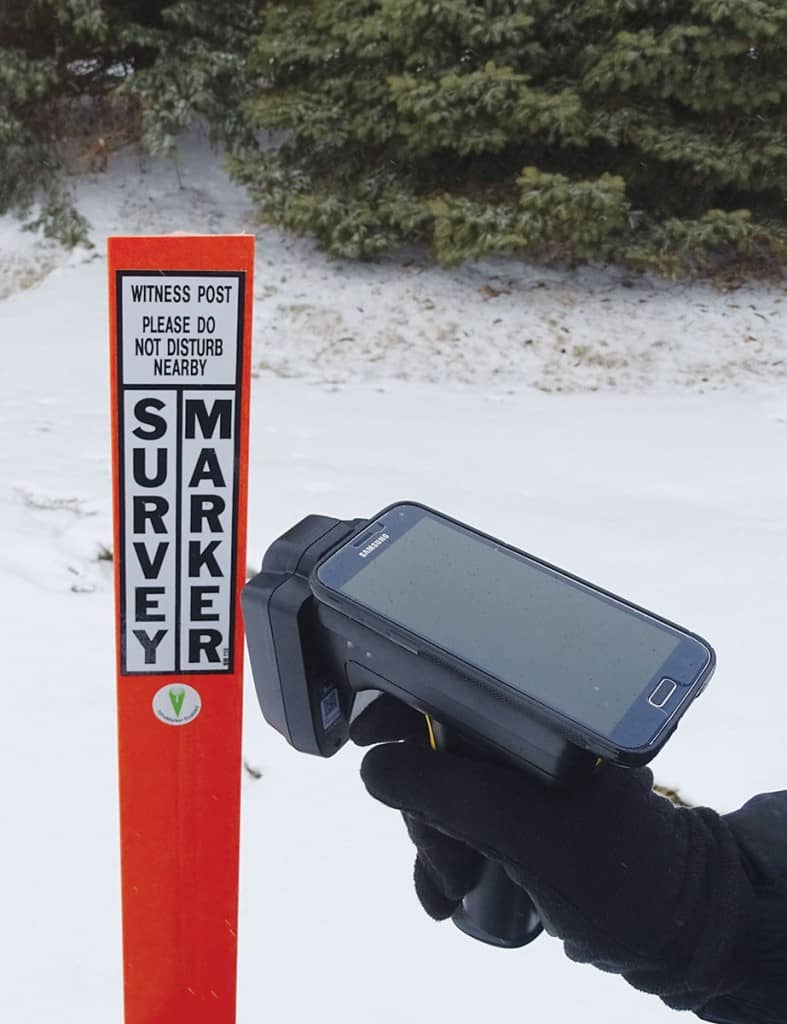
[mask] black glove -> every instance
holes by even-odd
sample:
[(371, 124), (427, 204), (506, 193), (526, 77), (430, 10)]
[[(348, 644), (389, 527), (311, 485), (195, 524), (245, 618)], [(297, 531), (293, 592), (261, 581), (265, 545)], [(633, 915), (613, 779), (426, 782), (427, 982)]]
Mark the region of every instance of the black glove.
[[(553, 790), (511, 767), (429, 749), (424, 716), (383, 695), (371, 704), (351, 726), (351, 737), (360, 744), (380, 743), (364, 757), (360, 774), (370, 794), (402, 812), (417, 850), (414, 885), (425, 910), (437, 920), (450, 916), (477, 881), (483, 856), (502, 863), (510, 877), (527, 891), (541, 915), (547, 931), (563, 940), (568, 957), (623, 975), (634, 987), (657, 994), (672, 1008), (700, 1010), (710, 999), (735, 991), (749, 979), (761, 948), (756, 931), (762, 907), (742, 863), (740, 848), (728, 823), (710, 808), (679, 808), (653, 791), (651, 771), (604, 766), (584, 784), (568, 790)], [(730, 1018), (782, 1022), (786, 1016)]]

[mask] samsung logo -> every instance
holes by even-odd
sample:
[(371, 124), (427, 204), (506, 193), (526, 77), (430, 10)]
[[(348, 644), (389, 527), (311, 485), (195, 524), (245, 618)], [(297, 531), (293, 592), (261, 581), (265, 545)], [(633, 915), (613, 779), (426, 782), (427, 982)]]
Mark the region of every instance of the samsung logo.
[(360, 551), (358, 555), (362, 558), (365, 558), (388, 539), (390, 539), (388, 533), (382, 533), (369, 544)]

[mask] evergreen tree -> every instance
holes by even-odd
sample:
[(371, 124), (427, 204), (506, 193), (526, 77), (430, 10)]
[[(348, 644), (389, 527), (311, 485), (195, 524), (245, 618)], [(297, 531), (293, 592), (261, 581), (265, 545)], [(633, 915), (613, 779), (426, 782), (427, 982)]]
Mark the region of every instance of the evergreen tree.
[(221, 6), (202, 0), (40, 0), (0, 0), (0, 213), (11, 211), (32, 219), (27, 224), (69, 245), (87, 241), (87, 223), (75, 208), (63, 178), (67, 171), (103, 170), (112, 151), (130, 143), (141, 143), (154, 152), (172, 152), (176, 136), (196, 117), (206, 117), (216, 138), (249, 142), (249, 127), (235, 115), (247, 93), (241, 91), (251, 79), (241, 74), (246, 39), (254, 28), (254, 0), (227, 0)]
[(87, 169), (100, 166), (117, 137), (120, 125), (123, 137), (134, 134), (134, 110), (117, 111), (108, 101), (128, 71), (154, 53), (155, 29), (161, 3), (104, 3), (99, 0), (0, 0), (0, 212), (11, 210), (28, 217), (35, 208), (38, 216), (28, 224), (69, 245), (85, 240), (87, 226), (63, 184), (63, 172), (81, 147), (86, 155)]
[(257, 80), (247, 67), (246, 60), (258, 26), (255, 0), (226, 0), (219, 4), (209, 0), (179, 0), (163, 8), (161, 15), (165, 31), (162, 35), (155, 61), (129, 81), (130, 88), (142, 103), (144, 142), (151, 152), (172, 155), (179, 135), (198, 118), (205, 122), (214, 141), (233, 153), (236, 148), (253, 146), (255, 133), (244, 113), (244, 107), (258, 86)]
[(267, 6), (250, 66), (267, 84), (247, 109), (255, 128), (269, 131), (274, 142), (262, 148), (247, 147), (233, 163), (235, 175), (249, 187), (263, 215), (295, 230), (311, 232), (335, 255), (370, 258), (402, 243), (425, 242), (441, 262), (450, 263), (492, 252), (517, 252), (532, 259), (607, 260), (668, 273), (708, 271), (728, 263), (764, 272), (787, 262), (787, 5), (781, 0), (361, 0), (292, 0)]

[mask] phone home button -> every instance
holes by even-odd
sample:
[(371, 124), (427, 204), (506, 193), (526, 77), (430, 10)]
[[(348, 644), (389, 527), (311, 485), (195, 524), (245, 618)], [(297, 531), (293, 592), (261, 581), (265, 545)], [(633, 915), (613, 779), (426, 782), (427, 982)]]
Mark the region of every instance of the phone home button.
[(666, 704), (677, 689), (677, 685), (672, 679), (664, 678), (659, 683), (651, 694), (648, 699), (648, 703), (659, 709), (663, 709)]

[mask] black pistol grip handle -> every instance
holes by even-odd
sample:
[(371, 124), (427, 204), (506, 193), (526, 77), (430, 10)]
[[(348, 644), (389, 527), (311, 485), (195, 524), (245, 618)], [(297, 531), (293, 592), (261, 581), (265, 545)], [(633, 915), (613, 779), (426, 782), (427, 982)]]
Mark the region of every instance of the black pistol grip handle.
[(502, 948), (519, 948), (533, 941), (543, 931), (543, 924), (527, 892), (513, 882), (500, 863), (485, 859), (478, 884), (464, 897), (462, 904), (454, 913), (452, 919), (455, 925), (466, 934), (480, 941)]
[[(502, 948), (519, 948), (533, 941), (543, 931), (543, 924), (527, 892), (512, 881), (502, 864), (486, 859), (483, 864), (479, 880), (474, 888), (466, 894), (461, 905), (454, 913), (452, 919), (455, 925), (466, 934), (480, 941)], [(434, 749), (450, 749), (451, 744), (444, 727), (430, 718), (430, 735), (434, 740)]]

